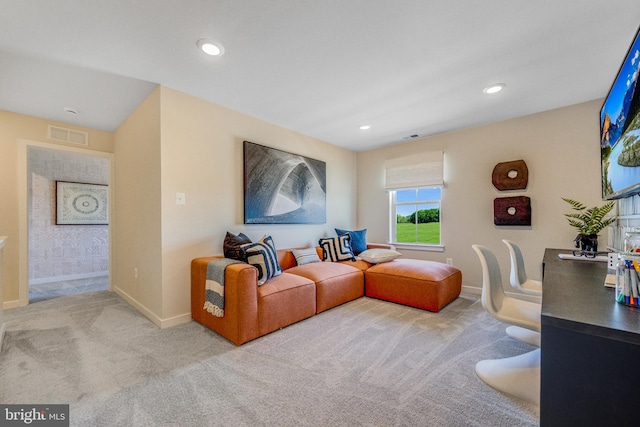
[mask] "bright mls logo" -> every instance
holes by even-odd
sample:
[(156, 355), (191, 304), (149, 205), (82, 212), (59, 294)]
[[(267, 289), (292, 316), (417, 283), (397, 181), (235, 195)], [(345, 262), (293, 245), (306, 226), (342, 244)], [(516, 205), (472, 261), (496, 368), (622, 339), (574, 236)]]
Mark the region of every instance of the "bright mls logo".
[(0, 405), (0, 425), (5, 426), (22, 426), (27, 425), (36, 426), (69, 427), (69, 404), (41, 405)]

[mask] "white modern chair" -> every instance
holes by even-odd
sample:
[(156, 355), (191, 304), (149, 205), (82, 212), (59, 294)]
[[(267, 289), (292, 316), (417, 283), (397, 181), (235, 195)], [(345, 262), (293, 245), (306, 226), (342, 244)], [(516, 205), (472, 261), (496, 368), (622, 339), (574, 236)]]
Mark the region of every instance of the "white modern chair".
[[(503, 240), (509, 251), (511, 268), (510, 273), (510, 283), (512, 287), (526, 295), (536, 296), (541, 298), (542, 294), (542, 282), (533, 279), (529, 279), (526, 274), (523, 255), (520, 249), (514, 242), (504, 239)], [(509, 326), (506, 330), (507, 334), (515, 339), (540, 347), (540, 337), (538, 332), (532, 332), (517, 326)]]
[(511, 268), (510, 273), (510, 283), (513, 288), (529, 295), (542, 296), (542, 282), (528, 278), (526, 272), (522, 253), (519, 247), (511, 241), (504, 239), (502, 241), (508, 248), (510, 255)]
[[(492, 316), (498, 320), (523, 329), (540, 333), (540, 323), (541, 305), (533, 302), (508, 297), (504, 292), (501, 275), (498, 262), (494, 254), (486, 247), (479, 245), (472, 245), (480, 260), (483, 272), (482, 305)], [(475, 369), (478, 377), (493, 388), (539, 405), (540, 383), (540, 348), (524, 354), (503, 359), (484, 360), (477, 363)]]

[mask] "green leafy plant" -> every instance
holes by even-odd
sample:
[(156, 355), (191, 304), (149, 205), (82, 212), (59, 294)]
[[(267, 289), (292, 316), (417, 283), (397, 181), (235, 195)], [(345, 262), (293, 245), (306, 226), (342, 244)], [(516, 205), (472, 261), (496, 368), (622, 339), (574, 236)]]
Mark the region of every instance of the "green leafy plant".
[(597, 206), (588, 208), (583, 204), (574, 200), (566, 198), (561, 198), (566, 202), (572, 206), (573, 210), (578, 211), (577, 213), (564, 214), (567, 218), (570, 225), (576, 228), (580, 234), (589, 235), (596, 235), (604, 228), (613, 223), (617, 219), (614, 217), (605, 218), (612, 210), (615, 205), (615, 201), (609, 202), (599, 207)]

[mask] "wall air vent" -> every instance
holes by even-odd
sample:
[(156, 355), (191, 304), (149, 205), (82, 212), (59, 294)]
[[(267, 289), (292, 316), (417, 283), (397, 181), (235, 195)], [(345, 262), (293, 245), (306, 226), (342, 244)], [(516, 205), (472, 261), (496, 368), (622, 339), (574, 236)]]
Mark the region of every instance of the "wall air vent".
[(51, 140), (65, 142), (74, 144), (87, 146), (89, 139), (88, 133), (56, 126), (48, 125), (48, 133), (47, 138)]

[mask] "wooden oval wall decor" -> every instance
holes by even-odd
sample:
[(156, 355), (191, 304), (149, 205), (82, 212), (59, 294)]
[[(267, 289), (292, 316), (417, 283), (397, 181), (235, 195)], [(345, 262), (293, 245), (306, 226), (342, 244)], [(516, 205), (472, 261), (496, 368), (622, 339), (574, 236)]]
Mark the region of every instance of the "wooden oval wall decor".
[(518, 196), (514, 197), (494, 198), (494, 225), (518, 225), (531, 226), (531, 207), (530, 198), (525, 196)]
[(526, 189), (528, 182), (528, 169), (524, 160), (512, 161), (499, 163), (495, 166), (492, 175), (492, 182), (495, 188), (500, 191), (513, 190), (519, 190)]

